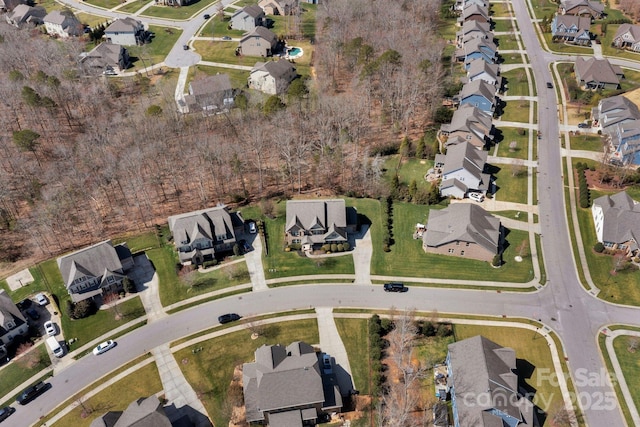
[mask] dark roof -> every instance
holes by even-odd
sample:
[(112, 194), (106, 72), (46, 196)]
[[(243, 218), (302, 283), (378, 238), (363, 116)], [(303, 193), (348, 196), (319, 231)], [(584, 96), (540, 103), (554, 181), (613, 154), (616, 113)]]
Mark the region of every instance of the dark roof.
[(231, 83), (228, 74), (216, 74), (218, 75), (208, 76), (194, 80), (190, 83), (193, 94), (195, 96), (205, 95), (232, 90)]
[(118, 32), (134, 32), (143, 26), (142, 22), (129, 17), (124, 18), (119, 18), (114, 21), (105, 29), (105, 33)]
[(636, 43), (640, 41), (640, 25), (634, 25), (627, 23), (625, 23), (620, 25), (614, 36), (614, 40), (619, 37), (620, 37), (626, 33), (630, 33), (633, 39), (633, 43)]
[(260, 17), (260, 16), (264, 15), (264, 12), (261, 7), (256, 4), (252, 4), (246, 6), (234, 14), (234, 16), (242, 12), (243, 12), (250, 16), (254, 18)]
[(75, 279), (82, 276), (102, 277), (106, 270), (113, 272), (122, 270), (122, 265), (117, 253), (110, 240), (108, 240), (79, 250), (70, 254), (61, 257), (56, 260), (64, 282), (67, 288), (73, 283)]
[(258, 26), (251, 32), (247, 33), (241, 38), (240, 43), (242, 43), (252, 37), (258, 36), (265, 40), (269, 42), (272, 46), (276, 44), (277, 40), (277, 36), (270, 30), (262, 26)]
[(4, 289), (0, 289), (0, 337), (6, 334), (9, 330), (7, 323), (12, 322), (16, 327), (26, 323), (26, 320), (18, 308), (9, 295)]
[(118, 66), (121, 52), (125, 49), (121, 45), (103, 42), (87, 53), (81, 55), (81, 62), (91, 67), (96, 67), (103, 68), (107, 66)]
[(164, 410), (162, 404), (156, 396), (153, 395), (146, 398), (140, 398), (129, 405), (125, 411), (121, 412), (109, 412), (92, 422), (91, 427), (173, 427)]

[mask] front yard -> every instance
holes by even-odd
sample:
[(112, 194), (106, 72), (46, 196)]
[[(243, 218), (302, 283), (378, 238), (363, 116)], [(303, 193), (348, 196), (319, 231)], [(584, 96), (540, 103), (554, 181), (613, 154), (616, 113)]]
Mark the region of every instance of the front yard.
[[(525, 160), (528, 158), (528, 149), (529, 131), (525, 129), (523, 135), (520, 134), (518, 129), (504, 127), (500, 129), (502, 138), (500, 143), (498, 145), (498, 157), (503, 157), (520, 159)], [(511, 145), (515, 142), (515, 146)]]
[(133, 61), (134, 57), (145, 60), (136, 61), (134, 65), (135, 69), (143, 68), (163, 62), (170, 51), (176, 43), (182, 32), (180, 29), (150, 25), (148, 30), (155, 34), (151, 43), (140, 46), (128, 46), (127, 48)]
[(501, 76), (506, 79), (507, 95), (510, 96), (530, 96), (528, 84), (527, 74), (524, 68), (520, 68), (522, 69), (517, 69), (508, 71), (501, 73)]
[[(198, 0), (193, 3), (178, 7), (156, 5), (152, 6), (144, 11), (141, 16), (164, 18), (179, 20), (185, 20), (190, 18), (194, 15), (198, 13), (203, 9), (213, 4), (216, 0)], [(109, 2), (114, 0), (105, 0)]]

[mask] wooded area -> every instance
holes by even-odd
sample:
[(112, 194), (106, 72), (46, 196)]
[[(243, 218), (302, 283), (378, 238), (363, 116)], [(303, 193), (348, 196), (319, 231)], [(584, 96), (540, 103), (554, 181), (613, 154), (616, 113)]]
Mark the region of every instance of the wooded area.
[(306, 82), (308, 89), (282, 97), (283, 104), (250, 96), (247, 106), (219, 116), (181, 115), (175, 111), (174, 88), (163, 78), (156, 82), (143, 75), (120, 80), (86, 75), (77, 59), (84, 46), (80, 40), (54, 41), (37, 31), (0, 25), (0, 121), (0, 229), (3, 261), (49, 256), (128, 231), (137, 231), (166, 221), (166, 216), (222, 203), (240, 203), (322, 189), (332, 193), (379, 197), (390, 191), (381, 179), (381, 147), (397, 148), (404, 136), (421, 137), (440, 101), (443, 43), (436, 34), (441, 0), (391, 2), (354, 0), (325, 0), (319, 8), (315, 58), (315, 79)]

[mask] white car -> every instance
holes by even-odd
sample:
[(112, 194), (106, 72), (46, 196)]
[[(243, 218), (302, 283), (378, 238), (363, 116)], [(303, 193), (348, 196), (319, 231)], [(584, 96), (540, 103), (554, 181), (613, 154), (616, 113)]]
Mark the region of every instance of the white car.
[(93, 354), (95, 355), (99, 355), (109, 350), (115, 346), (117, 342), (110, 340), (107, 341), (100, 344), (95, 348), (93, 350)]
[(473, 200), (477, 202), (482, 202), (484, 199), (484, 195), (481, 193), (469, 193), (468, 196), (471, 200)]
[(252, 234), (256, 234), (257, 232), (257, 230), (256, 223), (252, 221), (253, 222), (249, 222), (249, 232)]
[(35, 296), (36, 303), (37, 302), (40, 306), (44, 306), (48, 304), (48, 300), (46, 296), (44, 294), (40, 293)]
[(44, 327), (46, 332), (48, 336), (55, 336), (57, 332), (57, 329), (55, 324), (51, 321), (48, 321), (44, 323)]

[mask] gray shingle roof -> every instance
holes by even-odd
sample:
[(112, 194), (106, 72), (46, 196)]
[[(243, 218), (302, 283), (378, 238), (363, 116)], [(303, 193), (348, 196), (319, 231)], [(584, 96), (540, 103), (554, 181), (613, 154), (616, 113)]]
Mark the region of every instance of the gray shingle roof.
[(622, 243), (633, 240), (637, 243), (640, 241), (640, 204), (636, 203), (625, 191), (610, 196), (608, 195), (602, 196), (594, 200), (593, 205), (601, 207), (603, 214), (603, 239), (605, 242), (618, 243)]
[(303, 427), (302, 415), (300, 410), (293, 410), (277, 413), (271, 414), (269, 417), (269, 427)]
[(105, 33), (118, 32), (126, 32), (135, 33), (139, 28), (144, 26), (141, 22), (129, 17), (125, 18), (119, 18), (114, 21), (105, 29)]
[(598, 1), (578, 0), (565, 0), (560, 4), (567, 12), (577, 7), (581, 7), (590, 8), (597, 12), (601, 14), (604, 12), (604, 5)]
[(500, 427), (504, 425), (499, 413), (492, 413), (492, 408), (519, 421), (518, 426), (533, 426), (533, 403), (518, 395), (518, 378), (516, 372), (516, 360), (515, 353), (512, 349), (502, 347), (480, 335), (448, 345), (454, 393), (456, 397), (458, 417), (461, 426), (488, 427)]
[(613, 65), (606, 59), (589, 58), (577, 57), (575, 64), (575, 72), (578, 78), (586, 83), (591, 82), (599, 82), (613, 84), (619, 84), (619, 79), (618, 75), (623, 73), (619, 67)]
[(156, 395), (145, 398), (141, 398), (131, 403), (124, 412), (109, 412), (92, 422), (91, 427), (171, 427), (172, 425), (164, 410), (163, 406)]
[(492, 41), (488, 39), (478, 38), (474, 38), (465, 43), (463, 48), (466, 55), (468, 55), (474, 52), (481, 52), (486, 54), (490, 56), (494, 56), (497, 50), (497, 46)]
[(285, 231), (288, 232), (297, 227), (307, 231), (327, 229), (326, 234), (309, 236), (312, 242), (322, 242), (330, 233), (334, 232), (340, 235), (342, 239), (346, 240), (347, 217), (345, 203), (344, 199), (329, 199), (325, 200), (288, 200), (286, 206), (286, 216)]
[(445, 156), (445, 164), (443, 168), (443, 175), (461, 169), (466, 169), (479, 179), (486, 163), (488, 152), (481, 150), (479, 150), (470, 143), (464, 142), (466, 143), (458, 144), (449, 147)]
[(465, 104), (455, 111), (449, 124), (444, 124), (441, 126), (441, 130), (448, 133), (459, 132), (468, 132), (473, 134), (480, 138), (491, 137), (490, 132), (492, 128), (492, 117), (485, 112), (469, 104)]
[(575, 26), (579, 31), (576, 33), (571, 33), (564, 31), (557, 31), (555, 35), (559, 36), (563, 36), (568, 35), (577, 37), (590, 29), (591, 22), (591, 18), (572, 15), (556, 15), (554, 19), (556, 20), (556, 28), (563, 26), (569, 29)]
[(462, 16), (463, 20), (467, 20), (467, 18), (473, 15), (477, 14), (483, 17), (488, 21), (489, 17), (488, 8), (479, 5), (475, 3), (468, 5), (463, 9)]
[(270, 30), (262, 26), (258, 26), (251, 32), (246, 34), (241, 38), (240, 43), (242, 43), (252, 37), (258, 36), (270, 43), (271, 46), (274, 46), (277, 42), (277, 36)]
[(16, 305), (8, 294), (4, 289), (0, 289), (0, 337), (5, 335), (10, 330), (6, 327), (8, 322), (13, 322), (16, 327), (23, 324), (27, 321)]
[(604, 99), (600, 101), (597, 108), (593, 110), (593, 116), (595, 120), (598, 120), (603, 128), (603, 132), (607, 132), (607, 128), (614, 125), (634, 120), (640, 119), (640, 111), (637, 105), (624, 96), (619, 95)]
[(241, 9), (237, 11), (233, 14), (233, 17), (242, 13), (246, 13), (249, 17), (256, 18), (265, 14), (261, 7), (256, 4), (250, 4), (252, 5), (248, 5)]
[(117, 253), (110, 240), (107, 240), (58, 258), (57, 263), (66, 287), (68, 288), (76, 278), (87, 275), (93, 277), (100, 277), (104, 275), (105, 271), (114, 272), (122, 270), (122, 265)]
[(640, 25), (634, 25), (627, 23), (620, 25), (614, 36), (614, 40), (619, 37), (621, 37), (628, 32), (631, 34), (634, 43), (640, 41)]
[(460, 93), (460, 99), (464, 99), (470, 96), (478, 94), (489, 100), (493, 103), (495, 103), (496, 88), (488, 83), (482, 80), (475, 80), (464, 85)]
[(457, 241), (475, 243), (492, 252), (497, 254), (500, 238), (500, 220), (487, 213), (484, 209), (477, 205), (469, 203), (455, 203), (442, 210), (430, 210), (426, 227), (427, 231), (423, 235), (423, 241), (427, 246), (436, 247)]
[(218, 75), (208, 76), (194, 80), (190, 83), (194, 96), (213, 94), (220, 92), (229, 91), (232, 89), (230, 80), (228, 74), (216, 74)]

